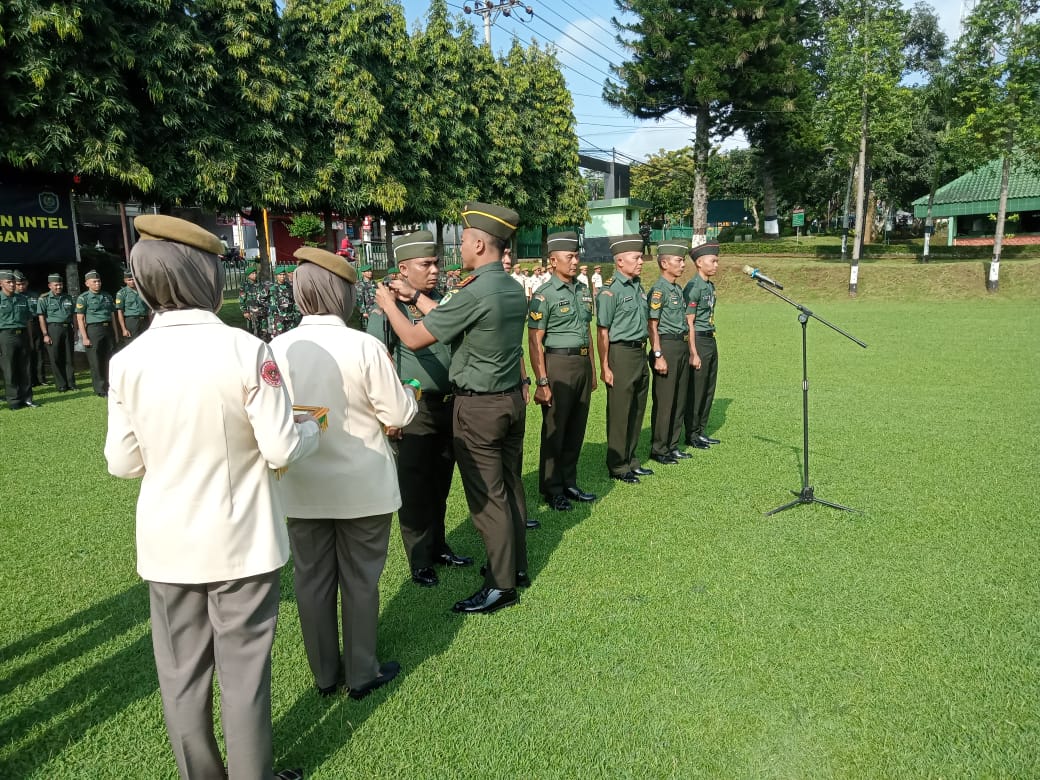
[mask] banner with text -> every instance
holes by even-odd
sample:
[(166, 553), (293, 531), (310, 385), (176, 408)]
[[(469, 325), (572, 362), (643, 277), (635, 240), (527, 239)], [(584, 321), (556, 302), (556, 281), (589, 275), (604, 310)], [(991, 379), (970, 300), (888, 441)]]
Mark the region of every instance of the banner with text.
[(8, 266), (53, 263), (66, 263), (76, 259), (75, 234), (72, 215), (70, 190), (47, 185), (7, 184), (0, 184), (0, 266)]

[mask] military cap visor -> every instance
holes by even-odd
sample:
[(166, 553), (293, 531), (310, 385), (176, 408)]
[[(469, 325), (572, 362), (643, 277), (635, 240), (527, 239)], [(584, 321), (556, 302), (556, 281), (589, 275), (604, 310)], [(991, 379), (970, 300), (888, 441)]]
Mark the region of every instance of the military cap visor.
[(643, 240), (641, 236), (637, 234), (630, 234), (610, 238), (610, 249), (613, 256), (629, 252), (642, 252)]
[(678, 242), (660, 242), (657, 247), (657, 252), (658, 256), (667, 255), (684, 257), (689, 253), (690, 248), (687, 244)]
[(100, 274), (96, 271), (93, 270), (86, 273), (84, 278), (88, 281), (92, 279), (100, 279)]
[(394, 260), (398, 262), (420, 258), (436, 257), (436, 245), (432, 231), (422, 230), (395, 238), (393, 244)]
[(547, 240), (547, 249), (549, 252), (558, 251), (564, 251), (571, 252), (578, 251), (579, 247), (579, 243), (577, 233), (572, 231), (550, 234)]
[(61, 274), (52, 274), (48, 276), (48, 283), (61, 282), (63, 281)]
[(499, 205), (476, 202), (472, 202), (465, 205), (461, 213), (461, 218), (465, 227), (478, 229), (503, 240), (509, 240), (515, 232), (519, 223), (519, 214), (513, 210)]
[(691, 257), (695, 260), (706, 255), (713, 255), (718, 256), (719, 252), (719, 244), (714, 242), (710, 242), (708, 243), (702, 244), (697, 247), (693, 248), (690, 252)]
[(352, 284), (357, 284), (357, 271), (341, 256), (320, 248), (304, 246), (296, 250), (293, 256), (302, 263), (312, 263), (319, 266)]
[(134, 226), (143, 240), (164, 240), (182, 244), (216, 255), (222, 254), (224, 250), (220, 240), (214, 235), (200, 226), (186, 220), (166, 215), (143, 214), (135, 217)]

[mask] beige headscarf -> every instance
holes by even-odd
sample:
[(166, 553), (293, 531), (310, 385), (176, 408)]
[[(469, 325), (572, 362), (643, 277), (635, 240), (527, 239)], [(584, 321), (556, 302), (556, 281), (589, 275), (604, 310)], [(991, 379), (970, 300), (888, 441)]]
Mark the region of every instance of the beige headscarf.
[(136, 280), (138, 292), (148, 305), (157, 312), (188, 309), (201, 309), (217, 313), (223, 301), (224, 268), (217, 256), (188, 245), (164, 240), (140, 240), (131, 249), (129, 264), (131, 272)]
[(298, 310), (304, 315), (322, 315), (329, 314), (339, 316), (346, 322), (351, 316), (356, 301), (356, 290), (354, 284), (312, 262), (302, 262), (293, 274), (293, 287), (294, 297)]

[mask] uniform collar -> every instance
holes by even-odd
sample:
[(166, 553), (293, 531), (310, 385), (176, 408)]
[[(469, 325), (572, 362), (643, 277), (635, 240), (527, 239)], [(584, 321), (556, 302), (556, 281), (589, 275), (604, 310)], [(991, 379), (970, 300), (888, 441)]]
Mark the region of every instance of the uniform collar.
[(335, 326), (347, 327), (342, 318), (336, 315), (328, 314), (323, 315), (304, 315), (301, 319), (300, 326), (314, 325)]
[(476, 269), (469, 272), (471, 276), (476, 276), (485, 273), (492, 273), (496, 271), (504, 274), (504, 268), (500, 260), (496, 262), (491, 262)]
[(214, 313), (200, 309), (185, 309), (160, 312), (156, 313), (149, 327), (152, 328), (202, 324), (223, 324), (222, 320)]

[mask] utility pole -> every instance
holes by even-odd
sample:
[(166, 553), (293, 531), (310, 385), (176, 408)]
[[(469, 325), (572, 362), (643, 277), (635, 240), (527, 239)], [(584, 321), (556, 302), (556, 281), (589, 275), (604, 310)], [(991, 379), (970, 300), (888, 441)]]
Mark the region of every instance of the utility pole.
[(522, 22), (528, 22), (533, 18), (534, 12), (533, 8), (519, 0), (477, 0), (472, 6), (468, 3), (463, 6), (464, 13), (475, 13), (483, 16), (484, 36), (485, 43), (490, 49), (491, 45), (491, 25), (501, 16), (508, 17), (512, 16)]

